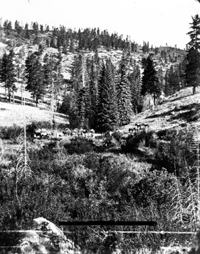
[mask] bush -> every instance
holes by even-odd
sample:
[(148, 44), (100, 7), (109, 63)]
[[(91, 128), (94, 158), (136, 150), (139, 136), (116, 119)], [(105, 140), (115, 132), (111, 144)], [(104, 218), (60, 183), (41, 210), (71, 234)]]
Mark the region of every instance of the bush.
[(145, 141), (145, 145), (146, 147), (155, 148), (157, 147), (157, 141), (158, 137), (156, 133), (152, 131), (147, 133), (146, 132)]
[(77, 137), (72, 139), (71, 138), (71, 143), (64, 144), (64, 147), (69, 154), (75, 154), (73, 153), (81, 154), (94, 151), (95, 149), (95, 145), (92, 143), (94, 142), (83, 137)]
[(129, 135), (126, 140), (126, 144), (122, 147), (122, 150), (125, 152), (134, 152), (139, 146), (142, 141), (144, 141), (147, 135), (145, 131), (143, 131), (139, 133), (134, 136), (135, 135)]
[(194, 153), (195, 152), (190, 149), (190, 144), (192, 140), (192, 134), (190, 133), (185, 132), (181, 131), (179, 132), (169, 131), (164, 138), (164, 141), (159, 143), (156, 149), (155, 154), (155, 158), (157, 166), (159, 169), (166, 168), (169, 172), (177, 174), (177, 175), (184, 174), (186, 169), (195, 164), (196, 157)]
[(48, 122), (44, 121), (38, 121), (36, 122), (32, 122), (32, 124), (37, 125), (35, 126), (39, 129), (43, 128), (46, 129), (51, 129), (51, 123), (49, 120)]
[(122, 136), (121, 132), (117, 131), (116, 131), (114, 132), (113, 132), (112, 136), (119, 142), (121, 142), (121, 138)]
[(17, 139), (19, 136), (23, 131), (23, 127), (17, 126), (18, 125), (14, 125), (12, 126), (8, 126), (10, 127), (4, 126), (6, 127), (0, 127), (0, 138), (4, 139), (11, 140), (14, 142), (17, 142)]

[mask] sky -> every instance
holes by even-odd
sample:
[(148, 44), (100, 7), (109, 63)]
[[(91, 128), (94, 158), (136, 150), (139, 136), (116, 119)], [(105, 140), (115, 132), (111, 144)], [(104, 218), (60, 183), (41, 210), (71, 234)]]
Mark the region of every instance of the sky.
[(19, 20), (23, 26), (26, 23), (37, 22), (44, 25), (47, 24), (56, 27), (63, 25), (67, 28), (75, 29), (84, 28), (95, 28), (99, 27), (101, 31), (106, 29), (110, 33), (116, 32), (126, 38), (127, 35), (135, 42), (142, 45), (144, 41), (154, 46), (175, 46), (184, 49), (190, 38), (187, 34), (189, 30), (192, 17), (200, 13), (200, 3), (194, 0), (0, 0), (0, 17), (2, 21), (9, 20), (14, 24), (15, 20)]

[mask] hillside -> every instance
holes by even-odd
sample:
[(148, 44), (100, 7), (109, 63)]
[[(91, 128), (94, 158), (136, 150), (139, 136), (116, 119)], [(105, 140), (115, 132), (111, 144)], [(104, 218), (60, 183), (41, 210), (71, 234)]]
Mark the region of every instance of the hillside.
[[(128, 132), (128, 129), (132, 127), (137, 123), (145, 123), (149, 125), (149, 131), (156, 131), (172, 128), (184, 127), (188, 125), (193, 125), (200, 126), (200, 88), (197, 89), (197, 93), (194, 95), (192, 95), (192, 88), (187, 88), (181, 90), (172, 96), (167, 98), (159, 105), (158, 105), (153, 109), (148, 109), (136, 115), (132, 115), (131, 123), (127, 125), (120, 128), (123, 132)], [(27, 123), (31, 123), (32, 121), (39, 122), (46, 122), (51, 124), (52, 118), (52, 111), (43, 108), (45, 107), (42, 105), (38, 108), (34, 106), (22, 105), (4, 102), (0, 102), (0, 126), (10, 126), (14, 124), (19, 126), (23, 126), (24, 121), (25, 117)], [(68, 120), (65, 114), (55, 113), (55, 119), (58, 125), (68, 124)], [(148, 105), (148, 98), (147, 103)]]
[[(0, 100), (1, 104), (0, 125), (5, 126), (16, 124), (21, 126), (24, 120), (25, 116), (28, 123), (32, 121), (43, 121), (50, 122), (52, 118), (51, 91), (51, 87), (48, 87), (47, 91), (42, 100), (39, 101), (39, 107), (36, 108), (32, 97), (29, 92), (24, 89), (26, 85), (19, 77), (16, 83), (17, 90), (14, 94), (14, 105), (5, 103), (6, 99), (5, 93), (4, 84), (0, 82)], [(61, 71), (63, 78), (63, 83), (57, 96), (60, 106), (63, 100), (63, 96), (68, 92), (68, 85), (71, 80), (72, 66), (75, 58), (80, 55), (87, 59), (92, 59), (97, 52), (99, 59), (106, 59), (110, 58), (114, 66), (118, 68), (123, 53), (123, 49), (116, 45), (116, 37), (112, 47), (102, 46), (105, 44), (103, 41), (104, 32), (98, 36), (102, 39), (100, 45), (94, 50), (93, 48), (89, 49), (85, 46), (80, 46), (80, 39), (75, 32), (74, 35), (74, 47), (71, 49), (72, 38), (69, 42), (62, 54), (61, 67)], [(52, 45), (48, 45), (47, 41), (59, 37), (59, 34), (55, 37), (55, 31), (43, 32), (44, 33), (39, 32), (36, 37), (33, 31), (29, 30), (30, 37), (29, 39), (25, 38), (18, 34), (13, 30), (8, 33), (2, 30), (1, 29), (0, 46), (0, 56), (7, 52), (12, 48), (14, 51), (15, 57), (15, 61), (17, 68), (24, 68), (27, 56), (37, 51), (42, 44), (43, 50), (41, 60), (43, 65), (44, 56), (47, 54), (54, 55), (58, 55), (59, 51), (58, 47), (52, 47)], [(129, 53), (130, 63), (128, 64), (129, 74), (133, 71), (134, 66), (138, 66), (141, 75), (143, 71), (142, 66), (142, 59), (147, 57), (149, 53), (154, 55), (153, 57), (156, 70), (160, 72), (163, 79), (167, 71), (173, 66), (177, 66), (183, 59), (186, 52), (182, 50), (168, 46), (164, 47), (152, 48), (147, 50), (147, 44), (144, 44), (143, 47), (135, 43), (129, 42), (129, 46), (134, 46)], [(148, 112), (134, 116), (130, 126), (136, 122), (134, 121), (142, 121), (143, 117), (148, 123), (159, 121), (159, 117), (155, 118), (151, 117), (147, 119), (144, 115), (151, 114), (149, 110)], [(61, 123), (68, 123), (65, 116), (57, 113), (56, 122)], [(25, 100), (25, 106), (17, 105), (15, 104), (21, 104), (21, 99), (22, 95)], [(171, 99), (162, 106), (164, 107), (171, 108), (174, 106), (169, 106)], [(159, 109), (153, 110), (154, 114), (160, 114)], [(36, 44), (34, 43), (34, 39), (38, 39)], [(163, 125), (166, 118), (165, 116), (165, 120), (161, 121)], [(82, 37), (84, 34), (84, 30), (81, 35)], [(165, 109), (160, 108), (161, 112)], [(94, 38), (89, 39), (94, 40)]]
[[(62, 55), (60, 63), (63, 80), (61, 89), (51, 93), (51, 89), (45, 90), (46, 94), (40, 97), (37, 107), (32, 94), (25, 90), (26, 82), (22, 79), (15, 83), (17, 88), (9, 103), (5, 90), (4, 83), (0, 83), (0, 196), (1, 203), (0, 224), (2, 229), (9, 230), (30, 229), (34, 218), (43, 217), (58, 225), (60, 221), (113, 221), (157, 221), (157, 226), (150, 229), (152, 233), (146, 234), (149, 226), (139, 227), (140, 233), (132, 233), (139, 228), (127, 225), (116, 227), (109, 225), (97, 227), (76, 227), (66, 226), (62, 229), (69, 233), (69, 239), (77, 243), (83, 253), (116, 253), (118, 246), (125, 253), (142, 253), (145, 249), (149, 253), (160, 253), (159, 249), (176, 246), (188, 248), (192, 240), (190, 234), (178, 234), (183, 231), (194, 232), (199, 213), (199, 205), (196, 199), (198, 194), (199, 178), (194, 179), (196, 171), (196, 150), (191, 149), (194, 139), (190, 132), (184, 132), (186, 128), (200, 127), (200, 86), (196, 90), (196, 94), (192, 95), (192, 87), (186, 87), (179, 78), (174, 90), (169, 92), (170, 96), (163, 95), (164, 87), (155, 107), (151, 95), (143, 96), (141, 92), (142, 74), (145, 59), (149, 53), (153, 55), (155, 66), (164, 80), (167, 72), (172, 67), (179, 66), (185, 55), (185, 51), (168, 47), (155, 48), (145, 52), (144, 47), (138, 46), (129, 52), (129, 56), (126, 67), (130, 83), (135, 93), (130, 93), (133, 100), (128, 102), (134, 107), (129, 116), (130, 123), (121, 127), (117, 130), (118, 122), (113, 128), (95, 129), (97, 121), (98, 111), (92, 111), (92, 102), (85, 111), (88, 102), (83, 84), (92, 68), (84, 72), (84, 60), (90, 59), (98, 54), (99, 60), (110, 58), (113, 64), (108, 65), (110, 72), (106, 72), (106, 76), (113, 76), (120, 68), (114, 68), (122, 65), (123, 47), (117, 45), (117, 40), (113, 41), (113, 46), (107, 45), (100, 45), (94, 50), (86, 45), (78, 46), (78, 36), (75, 34), (70, 37), (68, 45)], [(3, 34), (1, 40), (0, 49), (1, 55), (12, 48), (15, 53), (15, 61), (19, 70), (25, 68), (25, 62), (28, 55), (38, 50), (41, 44), (33, 43), (36, 38), (40, 42), (44, 42), (42, 50), (39, 55), (41, 64), (36, 66), (44, 70), (44, 54), (49, 53), (57, 58), (59, 51), (59, 47), (47, 45), (55, 42), (51, 38), (56, 37), (55, 31), (41, 34), (30, 31), (30, 39), (20, 39), (14, 32), (9, 35)], [(99, 82), (99, 71), (103, 65), (95, 63), (93, 66), (95, 70), (90, 77), (91, 91), (100, 92), (95, 89), (109, 83), (108, 87), (116, 82)], [(139, 131), (133, 134), (128, 130), (141, 123), (148, 124), (148, 131)], [(59, 107), (66, 97), (65, 111), (66, 115), (57, 112)], [(22, 126), (34, 122), (36, 123), (37, 131), (34, 125), (30, 126), (24, 134)], [(79, 57), (76, 68), (74, 78), (71, 77), (74, 61)], [(113, 107), (112, 114), (106, 118), (110, 121), (120, 107)], [(89, 120), (88, 114), (94, 122), (81, 124), (82, 116)], [(53, 114), (54, 98), (55, 93), (58, 100)], [(114, 102), (117, 97), (109, 96), (107, 100), (111, 105), (111, 97)], [(66, 129), (74, 119), (76, 120), (72, 128)], [(169, 133), (164, 130), (174, 129), (179, 131)], [(71, 83), (74, 94), (68, 93)], [(34, 242), (38, 252), (39, 239), (37, 235), (38, 241)], [(54, 86), (54, 78), (53, 80), (46, 89)], [(50, 239), (56, 243), (55, 234)], [(44, 43), (49, 37), (52, 43)], [(56, 124), (53, 129), (53, 116)], [(37, 75), (33, 76), (33, 80), (37, 80)], [(127, 85), (125, 91), (130, 90)], [(109, 94), (114, 93), (114, 88)], [(106, 37), (101, 35), (102, 40)], [(68, 104), (69, 99), (72, 107)], [(52, 131), (56, 129), (62, 131)]]
[(187, 88), (181, 90), (172, 96), (170, 96), (164, 100), (161, 104), (156, 106), (153, 110), (146, 110), (139, 114), (132, 117), (131, 123), (122, 129), (128, 131), (128, 129), (132, 127), (137, 123), (144, 123), (149, 125), (149, 131), (153, 131), (166, 130), (172, 128), (185, 127), (191, 125), (200, 126), (200, 88), (197, 89), (197, 93), (194, 95), (192, 95), (192, 88)]

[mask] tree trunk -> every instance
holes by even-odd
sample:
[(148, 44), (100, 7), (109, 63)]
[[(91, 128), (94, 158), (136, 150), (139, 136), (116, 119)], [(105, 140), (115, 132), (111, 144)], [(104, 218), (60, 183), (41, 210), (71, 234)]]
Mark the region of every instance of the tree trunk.
[(15, 103), (15, 99), (14, 92), (12, 93), (13, 105)]
[(8, 93), (8, 98), (10, 104), (11, 101), (11, 93), (9, 88)]
[(154, 93), (153, 98), (154, 102), (154, 106), (156, 106), (156, 95)]
[(36, 101), (35, 99), (36, 107), (38, 107), (38, 97), (36, 95)]
[(193, 88), (193, 96), (196, 92), (196, 85), (194, 85)]

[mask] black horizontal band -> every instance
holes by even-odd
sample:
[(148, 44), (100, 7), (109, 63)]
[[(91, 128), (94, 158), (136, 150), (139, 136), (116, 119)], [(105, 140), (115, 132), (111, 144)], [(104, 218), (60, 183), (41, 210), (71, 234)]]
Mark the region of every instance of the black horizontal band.
[(59, 225), (68, 226), (73, 226), (71, 225), (78, 226), (85, 226), (100, 225), (123, 226), (156, 226), (157, 224), (157, 222), (153, 221), (59, 221)]

